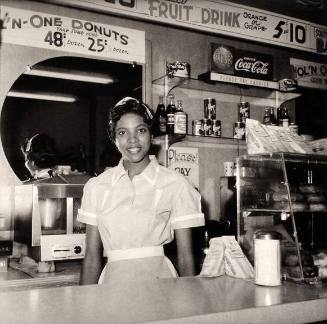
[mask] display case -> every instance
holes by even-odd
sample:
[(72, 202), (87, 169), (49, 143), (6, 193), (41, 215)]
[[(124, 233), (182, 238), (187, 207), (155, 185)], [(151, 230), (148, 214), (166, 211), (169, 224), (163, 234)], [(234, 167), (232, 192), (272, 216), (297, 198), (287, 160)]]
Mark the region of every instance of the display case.
[(299, 282), (306, 282), (311, 283), (327, 279), (327, 238), (326, 234), (327, 226), (327, 156), (281, 153), (274, 153), (265, 155), (247, 155), (237, 158), (236, 178), (237, 206), (237, 239), (252, 263), (253, 261), (253, 235), (256, 230), (261, 229), (275, 230), (281, 234), (281, 240), (282, 274), (284, 278)]

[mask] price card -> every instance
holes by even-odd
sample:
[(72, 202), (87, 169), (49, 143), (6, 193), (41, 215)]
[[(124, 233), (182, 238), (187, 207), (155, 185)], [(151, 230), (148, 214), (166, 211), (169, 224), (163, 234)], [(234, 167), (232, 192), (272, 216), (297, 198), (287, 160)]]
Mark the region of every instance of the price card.
[(33, 47), (43, 48), (68, 52), (108, 58), (115, 60), (141, 63), (145, 63), (145, 33), (142, 31), (104, 24), (103, 23), (60, 16), (50, 14), (14, 8), (5, 6), (1, 6), (0, 17), (2, 21), (2, 42)]

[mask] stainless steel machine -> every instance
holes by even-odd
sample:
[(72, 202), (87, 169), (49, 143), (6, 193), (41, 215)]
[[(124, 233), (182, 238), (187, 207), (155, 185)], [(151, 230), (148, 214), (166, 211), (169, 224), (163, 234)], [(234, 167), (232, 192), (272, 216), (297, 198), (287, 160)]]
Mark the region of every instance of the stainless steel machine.
[(14, 240), (27, 245), (29, 256), (38, 261), (49, 261), (71, 259), (79, 259), (84, 257), (85, 247), (85, 225), (77, 221), (77, 212), (80, 207), (84, 184), (88, 180), (89, 176), (80, 174), (76, 175), (73, 174), (65, 176), (61, 175), (46, 179), (38, 180), (20, 185), (15, 188)]

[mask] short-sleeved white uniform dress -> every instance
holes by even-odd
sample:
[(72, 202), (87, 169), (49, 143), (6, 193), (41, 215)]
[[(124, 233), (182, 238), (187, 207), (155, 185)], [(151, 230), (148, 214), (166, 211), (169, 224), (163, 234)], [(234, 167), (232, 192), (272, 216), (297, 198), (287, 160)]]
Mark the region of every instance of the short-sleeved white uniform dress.
[(142, 173), (130, 179), (127, 172), (124, 168), (121, 160), (118, 166), (107, 170), (95, 178), (91, 178), (85, 185), (81, 206), (78, 212), (78, 221), (97, 226), (100, 234), (108, 261), (99, 279), (99, 283), (106, 284), (119, 281), (142, 280), (153, 278), (177, 277), (177, 273), (168, 258), (164, 256), (163, 245), (170, 242), (174, 239), (174, 229), (204, 226), (204, 216), (201, 212), (200, 195), (183, 176), (158, 164), (156, 158), (151, 156), (151, 161)]

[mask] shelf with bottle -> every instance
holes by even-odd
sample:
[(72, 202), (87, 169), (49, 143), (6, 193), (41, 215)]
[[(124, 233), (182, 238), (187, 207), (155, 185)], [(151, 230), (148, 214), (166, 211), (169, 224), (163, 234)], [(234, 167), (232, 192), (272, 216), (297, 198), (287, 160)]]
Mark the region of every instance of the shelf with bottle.
[(284, 92), (274, 89), (265, 88), (252, 86), (244, 85), (233, 83), (228, 83), (217, 81), (212, 81), (207, 78), (203, 75), (199, 75), (199, 78), (187, 77), (169, 77), (166, 75), (153, 79), (152, 84), (161, 86), (166, 87), (164, 91), (167, 96), (173, 89), (178, 88), (182, 88), (209, 92), (222, 93), (234, 95), (239, 96), (240, 91), (244, 97), (262, 98), (274, 100), (278, 101), (278, 106), (290, 100), (296, 99), (302, 95), (296, 92)]

